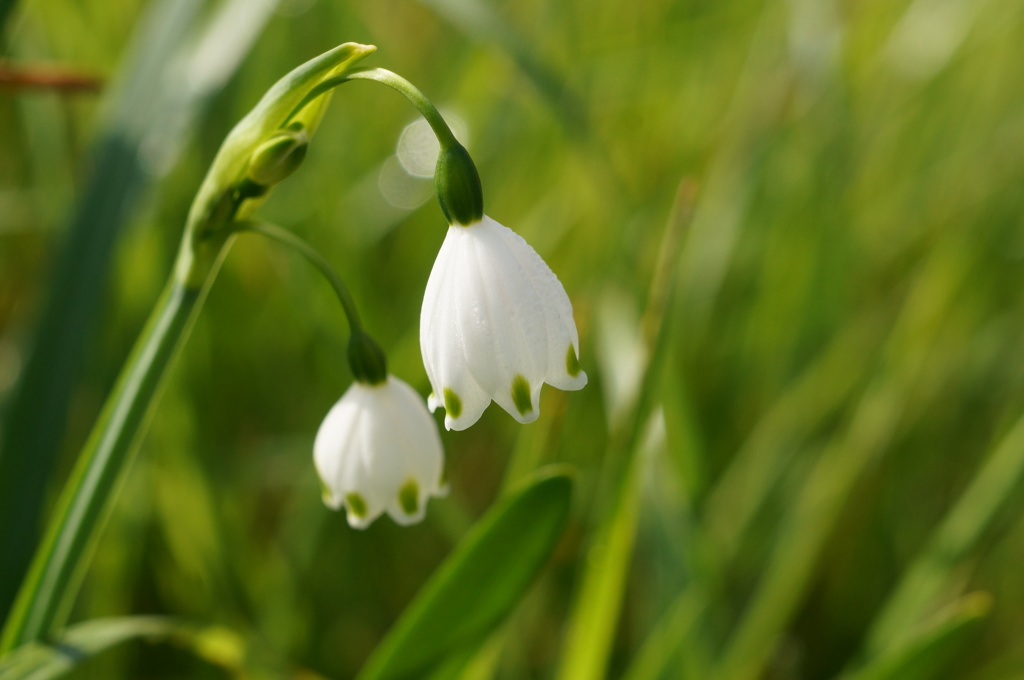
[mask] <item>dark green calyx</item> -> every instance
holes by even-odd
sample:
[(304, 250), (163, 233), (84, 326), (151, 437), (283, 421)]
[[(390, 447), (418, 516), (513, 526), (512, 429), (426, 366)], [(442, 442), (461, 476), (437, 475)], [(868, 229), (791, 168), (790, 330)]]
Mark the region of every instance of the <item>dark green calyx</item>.
[(479, 221), (483, 215), (483, 201), (481, 184), (477, 170), (468, 152), (461, 144), (453, 141), (440, 150), (435, 172), (435, 188), (440, 206), (450, 224), (468, 225)]
[(259, 186), (268, 187), (275, 185), (289, 176), (300, 166), (304, 159), (308, 148), (309, 136), (306, 130), (299, 124), (276, 132), (266, 141), (257, 147), (250, 158), (246, 179)]
[(373, 385), (385, 382), (387, 377), (387, 368), (386, 355), (379, 345), (365, 332), (357, 330), (352, 334), (348, 346), (348, 357), (351, 370), (355, 379), (360, 382)]

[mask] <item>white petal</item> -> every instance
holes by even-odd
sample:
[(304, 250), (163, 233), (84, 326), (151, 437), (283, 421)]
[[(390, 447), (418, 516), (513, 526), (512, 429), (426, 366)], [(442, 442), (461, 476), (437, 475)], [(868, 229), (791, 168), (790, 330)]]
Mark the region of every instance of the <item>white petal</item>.
[[(458, 236), (454, 226), (449, 228), (428, 279), (421, 308), (420, 331), (421, 352), (425, 368), (433, 390), (432, 395), (441, 398), (441, 389), (437, 374), (441, 360), (440, 353), (444, 347), (443, 338), (446, 328), (450, 322), (450, 306), (449, 293), (453, 271), (451, 260), (456, 246), (455, 241)], [(431, 402), (430, 409), (435, 410), (437, 406)]]
[(416, 480), (425, 494), (432, 495), (442, 486), (443, 462), (443, 447), (434, 421), (423, 407), (423, 401), (419, 394), (406, 383), (392, 376), (389, 380), (393, 385), (392, 390), (395, 409), (395, 422), (405, 460), (404, 471), (407, 476)]
[[(579, 349), (578, 332), (574, 321), (571, 303), (560, 281), (547, 264), (523, 238), (508, 228), (494, 222), (509, 250), (527, 272), (543, 306), (546, 322), (547, 348), (545, 381), (557, 388), (565, 390), (579, 390), (587, 384), (587, 376), (578, 366)], [(573, 351), (575, 373), (570, 373), (569, 346)]]
[(463, 334), (459, 332), (457, 316), (459, 305), (459, 292), (475, 284), (463, 277), (464, 271), (460, 264), (467, 243), (463, 227), (453, 227), (449, 231), (430, 275), (422, 309), (420, 335), (423, 360), (433, 391), (427, 405), (434, 411), (439, 406), (446, 406), (445, 425), (447, 429), (463, 430), (476, 422), (490, 401), (490, 397), (477, 383), (471, 372), (465, 370), (465, 356)]
[(337, 509), (341, 507), (344, 495), (343, 489), (352, 487), (345, 480), (353, 478), (356, 473), (352, 466), (358, 462), (359, 455), (355, 450), (357, 443), (357, 429), (362, 411), (357, 402), (351, 387), (328, 413), (320, 427), (314, 442), (314, 462), (325, 489), (329, 494), (324, 500), (330, 507)]
[[(489, 220), (464, 228), (464, 248), (459, 252), (460, 284), (452, 296), (456, 311), (455, 335), (462, 352), (463, 367), (487, 395), (521, 422), (531, 422), (537, 418), (536, 399), (524, 398), (539, 389), (546, 371), (546, 341), (543, 308), (523, 268), (507, 249), (498, 231), (504, 228)], [(521, 395), (517, 402), (514, 392)]]
[(491, 394), (506, 393), (511, 379), (517, 375), (522, 375), (532, 382), (542, 378), (545, 371), (546, 341), (545, 324), (541, 302), (525, 271), (503, 242), (499, 230), (504, 228), (490, 220), (466, 228), (468, 245), (464, 260), (469, 285), (464, 286), (456, 293), (460, 297), (458, 309), (459, 328), (463, 335), (467, 366), (482, 387)]

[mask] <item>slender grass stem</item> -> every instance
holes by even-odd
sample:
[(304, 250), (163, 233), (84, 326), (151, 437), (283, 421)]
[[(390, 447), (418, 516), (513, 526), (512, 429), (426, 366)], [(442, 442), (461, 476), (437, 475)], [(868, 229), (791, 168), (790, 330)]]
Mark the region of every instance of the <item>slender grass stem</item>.
[(153, 411), (164, 377), (184, 342), (227, 248), (228, 239), (224, 238), (213, 248), (217, 255), (209, 260), (202, 285), (194, 286), (172, 276), (142, 331), (62, 493), (47, 532), (18, 595), (0, 641), (0, 655), (30, 641), (50, 639), (64, 624), (93, 549), (136, 449), (140, 435)]

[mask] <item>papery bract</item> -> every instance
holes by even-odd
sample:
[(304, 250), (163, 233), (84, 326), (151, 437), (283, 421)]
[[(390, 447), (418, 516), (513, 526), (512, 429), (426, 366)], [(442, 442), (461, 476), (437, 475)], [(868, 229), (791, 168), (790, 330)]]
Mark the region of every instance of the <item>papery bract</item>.
[(476, 422), (492, 399), (523, 424), (538, 418), (540, 393), (543, 382), (560, 389), (575, 390), (587, 384), (587, 375), (580, 369), (578, 338), (570, 301), (561, 283), (539, 255), (517, 234), (485, 215), (474, 224), (450, 226), (428, 280), (421, 313), (420, 338), (423, 360), (433, 391), (428, 401), (431, 411), (442, 405), (446, 409), (445, 427), (461, 431)]
[(355, 528), (365, 528), (385, 511), (399, 524), (408, 525), (422, 520), (429, 496), (443, 496), (447, 491), (442, 481), (443, 451), (436, 425), (419, 394), (403, 381), (389, 375), (384, 382), (373, 385), (356, 380), (328, 413), (317, 434), (314, 445), (314, 460), (324, 487), (324, 502), (335, 510), (345, 505), (348, 523)]

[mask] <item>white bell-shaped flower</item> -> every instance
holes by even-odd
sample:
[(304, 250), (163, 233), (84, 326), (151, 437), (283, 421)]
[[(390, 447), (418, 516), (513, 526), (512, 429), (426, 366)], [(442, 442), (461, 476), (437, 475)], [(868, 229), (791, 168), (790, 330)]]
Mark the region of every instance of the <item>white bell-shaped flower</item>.
[(324, 487), (324, 502), (334, 510), (345, 505), (348, 523), (355, 528), (365, 528), (385, 511), (399, 524), (406, 525), (422, 521), (428, 497), (445, 495), (447, 490), (442, 480), (443, 454), (437, 427), (419, 394), (403, 381), (388, 374), (385, 381), (373, 384), (356, 380), (328, 413), (317, 434), (314, 445), (314, 461)]
[(422, 356), (433, 391), (427, 403), (432, 410), (444, 405), (446, 429), (463, 430), (477, 421), (492, 399), (521, 423), (533, 422), (538, 416), (541, 387), (545, 382), (559, 389), (574, 390), (585, 386), (588, 378), (579, 366), (578, 339), (571, 304), (561, 283), (539, 255), (520, 236), (485, 215), (480, 220), (466, 226), (456, 224), (450, 226), (428, 280), (421, 312), (420, 337)]

